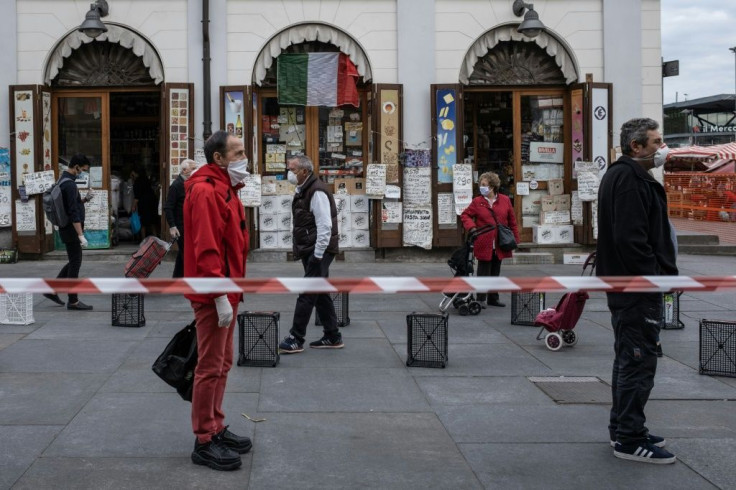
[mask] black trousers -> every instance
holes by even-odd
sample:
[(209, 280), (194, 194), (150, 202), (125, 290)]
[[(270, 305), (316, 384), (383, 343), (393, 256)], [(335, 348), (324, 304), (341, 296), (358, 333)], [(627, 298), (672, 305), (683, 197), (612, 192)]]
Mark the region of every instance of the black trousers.
[[(494, 276), (496, 277), (500, 275), (501, 265), (502, 260), (497, 257), (494, 249), (491, 261), (484, 261), (478, 260), (477, 271), (477, 276)], [(482, 302), (486, 300), (490, 303), (497, 302), (499, 299), (499, 294), (496, 292), (488, 292), (487, 294), (477, 293), (477, 301)]]
[(611, 439), (626, 444), (632, 444), (645, 440), (648, 434), (644, 409), (654, 385), (657, 363), (656, 346), (662, 319), (662, 300), (660, 294), (630, 294), (620, 307), (611, 307), (615, 355), (612, 373), (612, 406), (610, 414), (609, 433)]
[(177, 242), (178, 250), (175, 265), (172, 277), (175, 278), (179, 278), (184, 276), (184, 263), (183, 265), (184, 257), (184, 239), (182, 234), (177, 238)]
[[(323, 327), (324, 335), (328, 337), (340, 337), (341, 335), (337, 326), (337, 318), (331, 294), (323, 293), (321, 294), (300, 294), (297, 299), (294, 315), (293, 323), (290, 334), (302, 343), (305, 339), (307, 327), (311, 317), (313, 309), (316, 309)], [(309, 257), (301, 258), (305, 273), (303, 277), (329, 277), (329, 267), (334, 258), (333, 254), (326, 252), (319, 264), (310, 264)]]
[[(68, 258), (68, 262), (61, 270), (57, 276), (57, 278), (78, 278), (82, 262), (82, 247), (79, 239), (75, 237), (73, 240), (63, 240), (65, 245)], [(76, 303), (78, 300), (78, 295), (74, 293), (69, 293), (68, 298), (68, 302), (72, 304)]]

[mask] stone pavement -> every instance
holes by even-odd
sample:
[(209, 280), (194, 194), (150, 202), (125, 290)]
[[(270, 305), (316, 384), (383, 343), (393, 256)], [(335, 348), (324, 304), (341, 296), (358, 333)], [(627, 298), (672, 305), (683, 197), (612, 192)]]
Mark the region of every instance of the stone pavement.
[[(194, 440), (190, 425), (190, 407), (150, 371), (151, 364), (173, 334), (193, 318), (187, 302), (179, 296), (149, 296), (145, 298), (146, 327), (138, 328), (111, 327), (111, 296), (83, 296), (94, 312), (69, 312), (36, 294), (34, 298), (34, 325), (0, 325), (0, 488), (27, 489), (138, 489), (142, 488), (327, 489), (617, 488), (648, 487), (675, 489), (736, 488), (736, 379), (698, 375), (698, 319), (736, 320), (736, 293), (684, 293), (680, 305), (684, 329), (662, 331), (664, 352), (647, 412), (651, 432), (667, 437), (669, 449), (678, 456), (677, 464), (657, 466), (614, 459), (608, 440), (607, 425), (612, 335), (603, 294), (593, 294), (577, 327), (579, 344), (553, 353), (536, 340), (537, 328), (510, 325), (510, 295), (501, 294), (508, 307), (484, 309), (479, 316), (461, 317), (451, 308), (449, 322), (449, 365), (444, 369), (406, 368), (406, 314), (413, 312), (436, 312), (440, 297), (436, 294), (351, 295), (349, 299), (350, 325), (342, 329), (346, 348), (332, 351), (306, 349), (301, 355), (283, 356), (277, 368), (232, 367), (224, 405), (232, 431), (253, 437), (254, 446), (240, 470), (222, 474), (189, 462)], [(404, 276), (447, 277), (451, 272), (443, 263), (335, 263), (333, 276)], [(682, 275), (722, 275), (736, 272), (736, 257), (682, 255), (679, 261)], [(281, 336), (289, 330), (295, 295), (249, 295), (243, 309), (281, 311)], [(58, 260), (0, 265), (0, 277), (54, 277), (62, 264)], [(502, 274), (510, 276), (580, 275), (581, 265), (503, 265)], [(300, 277), (299, 264), (249, 264), (248, 277)], [(122, 262), (84, 262), (81, 274), (90, 277), (122, 276)], [(535, 384), (530, 378), (584, 377), (581, 383)], [(164, 262), (153, 277), (169, 277), (174, 263)], [(320, 327), (309, 326), (308, 342), (320, 337)], [(559, 295), (547, 295), (547, 305), (554, 306)], [(243, 414), (266, 421), (250, 422)], [(560, 385), (568, 390), (555, 394)]]

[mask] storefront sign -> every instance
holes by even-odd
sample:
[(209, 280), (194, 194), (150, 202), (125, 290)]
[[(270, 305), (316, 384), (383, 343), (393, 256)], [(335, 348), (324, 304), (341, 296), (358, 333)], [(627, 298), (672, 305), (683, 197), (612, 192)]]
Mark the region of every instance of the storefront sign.
[(436, 93), (436, 106), (437, 114), (435, 115), (437, 122), (436, 132), (437, 142), (437, 156), (438, 178), (438, 183), (449, 183), (453, 182), (453, 166), (457, 163), (456, 134), (457, 121), (456, 120), (456, 91), (453, 89), (438, 89)]
[(577, 179), (577, 175), (581, 172), (590, 172), (597, 173), (599, 169), (598, 170), (598, 166), (595, 162), (585, 161), (575, 161), (573, 164), (573, 179)]
[(530, 154), (529, 161), (536, 163), (564, 163), (564, 143), (538, 142), (530, 142)]
[(395, 184), (399, 182), (399, 156), (400, 144), (399, 133), (400, 123), (399, 94), (399, 90), (381, 90), (380, 95), (380, 102), (381, 112), (380, 116), (381, 128), (381, 137), (380, 160), (387, 165), (387, 173), (386, 177), (387, 183)]
[(33, 200), (25, 203), (20, 200), (16, 200), (15, 205), (15, 216), (16, 230), (19, 232), (35, 232), (36, 228), (35, 201)]
[(707, 124), (709, 125), (702, 125), (698, 127), (700, 132), (724, 132), (731, 133), (736, 132), (736, 126), (722, 126)]
[(403, 219), (403, 246), (418, 246), (427, 249), (431, 249), (432, 235), (432, 215), (431, 206), (424, 207), (404, 208)]
[(33, 91), (16, 91), (14, 94), (14, 106), (15, 118), (14, 122), (15, 132), (15, 164), (16, 186), (22, 185), (23, 175), (34, 171), (34, 150), (35, 146), (33, 116)]
[(405, 168), (403, 184), (404, 190), (404, 202), (406, 206), (419, 206), (431, 204), (431, 168)]
[(383, 199), (386, 192), (386, 165), (380, 164), (368, 164), (366, 168), (366, 187), (365, 192), (368, 197), (374, 199)]
[(382, 223), (402, 223), (402, 203), (397, 201), (387, 201), (385, 199), (382, 203)]
[(597, 200), (599, 181), (597, 174), (592, 172), (579, 172), (577, 180), (578, 182), (578, 195), (581, 201), (593, 201)]
[(245, 207), (259, 207), (261, 204), (261, 175), (257, 174), (248, 174), (244, 181), (244, 187), (239, 190), (239, 196), (242, 203)]
[(516, 185), (516, 194), (519, 195), (529, 195), (530, 187), (529, 183), (527, 182), (517, 182)]
[(604, 88), (592, 88), (592, 100), (593, 112), (592, 117), (592, 155), (591, 160), (597, 164), (599, 172), (601, 178), (607, 169), (608, 163), (609, 137), (609, 114), (610, 110), (608, 106), (608, 89)]
[(93, 191), (91, 200), (85, 204), (85, 230), (104, 230), (106, 233), (109, 229), (108, 190), (96, 190)]
[(571, 196), (571, 219), (573, 225), (583, 225), (583, 209), (582, 202), (579, 197), (578, 191), (572, 191)]
[(468, 164), (457, 164), (453, 166), (453, 190), (456, 214), (461, 215), (464, 210), (469, 206), (472, 200), (472, 165)]
[(10, 156), (8, 148), (0, 148), (0, 227), (8, 227), (12, 225), (11, 220), (12, 207), (11, 202), (11, 188), (10, 165)]
[(230, 91), (225, 93), (225, 99), (223, 103), (224, 107), (224, 115), (226, 130), (227, 132), (236, 136), (245, 142), (243, 122), (245, 119), (243, 103), (244, 95), (242, 91)]
[(28, 195), (40, 194), (52, 187), (55, 182), (54, 171), (44, 171), (42, 172), (35, 172), (24, 175), (24, 183), (27, 196)]
[(400, 199), (401, 197), (401, 189), (399, 186), (391, 185), (386, 185), (385, 198), (390, 199)]
[(437, 193), (437, 203), (438, 225), (451, 225), (457, 223), (457, 216), (454, 210), (453, 193)]

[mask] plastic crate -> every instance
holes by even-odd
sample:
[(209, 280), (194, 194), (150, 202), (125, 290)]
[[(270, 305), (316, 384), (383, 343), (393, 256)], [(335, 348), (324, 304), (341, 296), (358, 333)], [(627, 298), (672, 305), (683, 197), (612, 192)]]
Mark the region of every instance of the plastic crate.
[(279, 339), (279, 330), (280, 312), (253, 312), (247, 311), (238, 315), (239, 337), (239, 354), (237, 364), (243, 366), (275, 367), (278, 363), (280, 358), (278, 349)]
[(33, 295), (30, 293), (6, 293), (0, 295), (0, 323), (5, 324), (27, 325), (35, 322), (33, 311)]
[(673, 291), (675, 292), (663, 294), (663, 320), (662, 329), (680, 329), (684, 328), (684, 323), (680, 319), (680, 303), (679, 299), (682, 294), (682, 291)]
[[(337, 327), (343, 327), (350, 325), (349, 310), (349, 301), (347, 292), (341, 292), (337, 293), (331, 293), (330, 295), (333, 301), (337, 318)], [(319, 327), (323, 325), (321, 320), (315, 309), (315, 325)]]
[(511, 324), (516, 325), (535, 326), (535, 320), (539, 312), (545, 309), (545, 293), (541, 292), (522, 293), (516, 292), (512, 292), (511, 297)]
[(407, 316), (407, 358), (406, 365), (410, 367), (425, 367), (442, 368), (446, 367), (448, 360), (448, 313), (435, 314), (419, 313), (413, 312)]
[(700, 321), (699, 327), (700, 331), (700, 345), (699, 374), (736, 377), (736, 322), (712, 321), (704, 319)]
[(144, 294), (112, 294), (112, 326), (127, 327), (144, 327), (146, 322), (144, 314)]

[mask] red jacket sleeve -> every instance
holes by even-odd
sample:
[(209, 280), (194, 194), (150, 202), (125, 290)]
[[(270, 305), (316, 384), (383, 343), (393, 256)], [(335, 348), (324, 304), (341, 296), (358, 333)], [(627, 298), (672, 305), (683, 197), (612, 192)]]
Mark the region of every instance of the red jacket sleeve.
[(226, 277), (220, 266), (223, 261), (220, 256), (220, 250), (223, 233), (223, 220), (219, 212), (214, 186), (202, 184), (193, 186), (190, 190), (191, 207), (197, 211), (191, 213), (191, 225), (186, 232), (192, 236), (193, 253), (195, 260), (195, 277)]
[(475, 199), (473, 199), (468, 207), (463, 211), (461, 215), (461, 219), (463, 226), (466, 231), (469, 231), (473, 228), (477, 227), (476, 220), (478, 210)]

